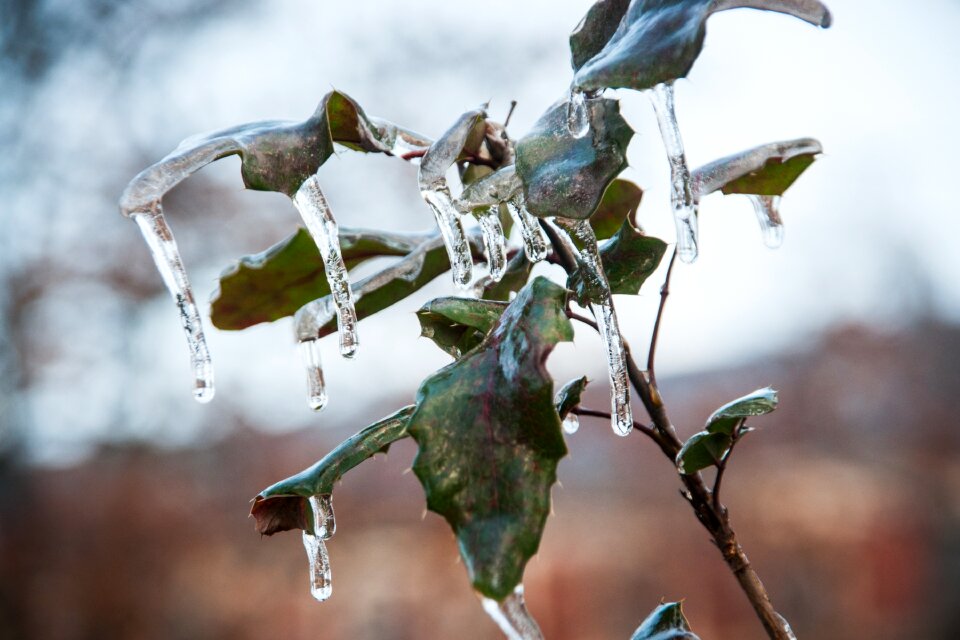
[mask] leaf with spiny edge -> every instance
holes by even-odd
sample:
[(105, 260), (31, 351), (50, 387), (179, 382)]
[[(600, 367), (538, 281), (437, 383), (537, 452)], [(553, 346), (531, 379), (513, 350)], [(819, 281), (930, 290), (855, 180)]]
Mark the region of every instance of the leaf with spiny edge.
[(436, 298), (425, 304), (417, 313), (421, 328), (421, 335), (430, 339), (442, 350), (455, 358), (459, 358), (481, 343), (508, 306), (506, 302), (454, 297)]
[(550, 490), (556, 479), (557, 461), (566, 454), (559, 416), (553, 402), (553, 383), (543, 364), (557, 342), (573, 340), (573, 330), (564, 313), (566, 290), (539, 276), (522, 289), (479, 346), (424, 381), (418, 393), (417, 408), (409, 422), (409, 432), (420, 447), (413, 468), (425, 489), (429, 509), (443, 516), (454, 530), (473, 587), (485, 596), (501, 602), (520, 584), (527, 561), (537, 551), (550, 506)]
[(634, 633), (630, 640), (700, 640), (690, 629), (690, 625), (683, 614), (681, 602), (661, 604), (645, 619)]

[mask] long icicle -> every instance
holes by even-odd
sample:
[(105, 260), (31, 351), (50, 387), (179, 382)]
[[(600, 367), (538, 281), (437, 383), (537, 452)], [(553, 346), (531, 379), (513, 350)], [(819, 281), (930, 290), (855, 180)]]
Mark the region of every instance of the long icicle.
[(313, 532), (303, 531), (302, 536), (304, 547), (308, 556), (310, 576), (311, 594), (316, 600), (323, 602), (332, 595), (332, 573), (328, 554), (324, 540), (329, 539), (334, 533), (336, 528), (331, 495), (322, 495), (309, 497), (309, 503), (312, 509), (314, 524)]
[(781, 196), (772, 196), (750, 195), (750, 199), (753, 204), (762, 233), (765, 245), (770, 248), (779, 248), (783, 242), (783, 223), (779, 211)]
[(535, 263), (545, 259), (548, 253), (547, 242), (536, 218), (526, 210), (524, 195), (520, 192), (506, 203), (511, 216), (520, 229), (526, 254), (530, 262)]
[(630, 401), (630, 393), (625, 351), (613, 303), (612, 294), (599, 255), (596, 237), (588, 221), (555, 218), (554, 221), (566, 237), (570, 249), (576, 252), (581, 269), (590, 273), (583, 272), (583, 276), (590, 279), (594, 285), (603, 290), (604, 296), (602, 300), (592, 301), (589, 306), (598, 324), (607, 356), (608, 371), (611, 387), (611, 425), (616, 435), (625, 436), (630, 434), (633, 428), (633, 419)]
[(469, 288), (472, 278), (472, 271), (473, 263), (472, 256), (459, 215), (453, 204), (449, 189), (444, 180), (442, 185), (424, 190), (420, 193), (433, 212), (445, 244), (454, 282), (460, 288)]
[(498, 207), (494, 206), (478, 210), (476, 214), (481, 228), (488, 261), (489, 277), (494, 282), (499, 282), (505, 273), (507, 260), (505, 238), (502, 225), (500, 220)]
[(315, 175), (306, 180), (294, 196), (293, 201), (314, 240), (324, 262), (326, 276), (337, 312), (341, 356), (354, 357), (358, 346), (357, 319), (351, 286), (340, 248), (338, 227), (319, 184), (319, 178)]
[(513, 593), (508, 596), (501, 602), (485, 597), (482, 600), (484, 610), (496, 623), (509, 640), (543, 640), (543, 635), (538, 625), (526, 608), (524, 598), (524, 589), (522, 584), (517, 586)]
[(677, 232), (677, 255), (686, 263), (693, 263), (698, 257), (698, 228), (697, 205), (692, 188), (690, 171), (687, 165), (683, 144), (675, 114), (673, 83), (663, 83), (655, 86), (650, 92), (651, 97), (671, 169), (671, 201)]
[(194, 377), (194, 387), (193, 394), (196, 400), (203, 403), (209, 402), (214, 396), (215, 391), (212, 361), (203, 331), (202, 323), (192, 290), (183, 265), (175, 239), (163, 216), (161, 206), (158, 201), (148, 210), (133, 212), (129, 214), (138, 226), (149, 248), (155, 263), (170, 294), (177, 306), (182, 326), (188, 345)]

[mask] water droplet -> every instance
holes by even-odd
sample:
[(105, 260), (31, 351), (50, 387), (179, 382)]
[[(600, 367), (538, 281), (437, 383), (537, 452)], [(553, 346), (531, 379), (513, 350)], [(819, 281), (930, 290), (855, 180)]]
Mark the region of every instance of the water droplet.
[(673, 83), (663, 83), (655, 86), (649, 93), (651, 97), (671, 169), (671, 201), (677, 232), (677, 255), (686, 263), (693, 263), (698, 257), (698, 239), (697, 206), (692, 187), (690, 172), (686, 161), (683, 144), (675, 114)]
[(319, 340), (306, 340), (299, 343), (299, 349), (302, 361), (306, 372), (308, 388), (307, 392), (308, 404), (313, 411), (320, 411), (327, 405), (328, 399), (322, 367), (319, 344)]
[(506, 270), (507, 259), (506, 254), (506, 244), (503, 229), (500, 220), (498, 207), (494, 206), (476, 211), (482, 231), (487, 258), (490, 278), (494, 282), (500, 282)]
[(527, 610), (525, 605), (523, 584), (517, 586), (513, 593), (508, 596), (501, 602), (486, 597), (482, 598), (483, 608), (487, 613), (497, 624), (508, 640), (543, 640), (543, 635), (539, 627)]
[(177, 305), (181, 323), (188, 345), (194, 378), (194, 398), (200, 402), (209, 402), (214, 396), (215, 391), (212, 361), (203, 331), (202, 323), (192, 290), (174, 238), (165, 221), (158, 201), (148, 210), (129, 213), (138, 226), (149, 248), (154, 261), (171, 296)]
[(580, 424), (578, 415), (570, 412), (563, 421), (562, 425), (564, 432), (570, 435), (575, 434), (579, 430)]
[(472, 279), (473, 259), (459, 215), (453, 204), (450, 193), (445, 181), (441, 185), (433, 189), (426, 189), (421, 192), (422, 197), (432, 209), (445, 244), (451, 267), (454, 283), (461, 288), (468, 288)]
[(528, 212), (525, 206), (525, 200), (522, 192), (517, 194), (506, 203), (510, 214), (520, 230), (528, 260), (533, 263), (541, 261), (548, 255), (548, 248), (546, 239), (537, 218)]
[(357, 317), (348, 272), (343, 260), (340, 247), (338, 227), (319, 184), (318, 176), (312, 176), (303, 183), (293, 198), (294, 203), (306, 225), (324, 261), (326, 276), (337, 312), (341, 356), (350, 358), (355, 355), (359, 343), (357, 332)]
[(750, 195), (750, 199), (753, 204), (762, 233), (765, 245), (770, 248), (777, 248), (781, 246), (783, 241), (783, 223), (779, 213), (779, 208), (782, 196), (768, 196)]
[(576, 138), (582, 138), (589, 132), (590, 126), (589, 109), (587, 103), (587, 97), (584, 92), (571, 88), (569, 98), (567, 104), (567, 124), (569, 133)]

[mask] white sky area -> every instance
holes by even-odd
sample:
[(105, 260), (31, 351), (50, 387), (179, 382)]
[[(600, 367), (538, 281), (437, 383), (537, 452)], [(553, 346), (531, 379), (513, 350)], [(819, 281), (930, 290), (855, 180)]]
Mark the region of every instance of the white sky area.
[[(944, 0), (919, 0), (909, 3), (833, 0), (834, 27), (822, 31), (790, 17), (751, 10), (729, 11), (710, 19), (705, 49), (689, 77), (677, 83), (678, 117), (691, 167), (766, 142), (809, 136), (821, 139), (826, 153), (786, 194), (782, 208), (787, 233), (781, 250), (764, 248), (751, 205), (745, 197), (712, 195), (701, 204), (701, 259), (676, 268), (658, 359), (661, 376), (714, 368), (787, 350), (802, 350), (825, 327), (848, 321), (896, 329), (925, 309), (953, 321), (960, 319), (960, 270), (954, 153), (960, 144), (957, 62), (960, 58), (960, 4)], [(132, 69), (117, 82), (111, 61), (78, 54), (62, 64), (22, 118), (32, 149), (50, 168), (3, 187), (14, 227), (3, 247), (26, 260), (62, 245), (74, 247), (81, 272), (85, 251), (99, 252), (103, 238), (142, 245), (133, 226), (116, 214), (115, 201), (124, 182), (113, 167), (150, 164), (189, 135), (258, 119), (304, 119), (332, 86), (351, 94), (368, 112), (436, 137), (464, 111), (490, 99), (492, 116), (502, 119), (512, 98), (520, 101), (509, 130), (518, 138), (570, 84), (568, 37), (590, 1), (390, 2), (385, 0), (344, 3), (287, 0), (258, 4), (174, 41), (152, 37), (130, 49)], [(217, 371), (217, 397), (211, 405), (197, 406), (191, 398), (188, 360), (175, 309), (166, 296), (135, 306), (93, 281), (47, 296), (34, 316), (51, 344), (28, 355), (40, 362), (29, 401), (29, 454), (40, 463), (64, 463), (81, 457), (93, 443), (117, 436), (180, 445), (242, 423), (282, 430), (318, 425), (354, 432), (376, 417), (383, 399), (403, 393), (412, 399), (419, 381), (449, 359), (423, 338), (412, 312), (430, 297), (455, 292), (446, 276), (415, 297), (360, 323), (362, 347), (354, 362), (339, 359), (335, 336), (322, 344), (331, 404), (319, 417), (306, 408), (303, 378), (288, 319), (235, 334), (206, 329)], [(345, 152), (322, 168), (321, 178), (341, 225), (417, 230), (432, 226), (432, 216), (417, 194), (415, 169), (400, 162)], [(636, 131), (626, 175), (646, 190), (638, 220), (648, 232), (673, 242), (667, 162), (648, 97), (623, 90), (621, 110)], [(177, 233), (198, 298), (205, 300), (219, 271), (240, 254), (259, 251), (294, 229), (298, 218), (281, 196), (242, 193), (237, 161), (206, 169), (206, 179), (280, 214), (259, 245), (205, 251), (203, 238)], [(585, 373), (598, 382), (607, 380), (598, 339), (578, 330), (578, 343), (559, 347), (550, 367), (561, 381)], [(632, 344), (646, 346), (658, 300), (658, 273), (638, 297), (617, 299), (622, 329)], [(36, 223), (57, 220), (53, 230)], [(145, 245), (138, 259), (150, 261)]]

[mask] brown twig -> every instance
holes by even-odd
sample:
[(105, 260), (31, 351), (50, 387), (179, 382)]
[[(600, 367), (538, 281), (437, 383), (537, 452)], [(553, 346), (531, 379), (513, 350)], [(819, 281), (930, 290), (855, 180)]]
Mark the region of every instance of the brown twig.
[[(600, 418), (604, 419), (608, 421), (612, 420), (612, 413), (588, 408), (580, 406), (575, 406), (570, 412), (580, 416)], [(635, 430), (651, 438), (658, 444), (660, 443), (660, 435), (652, 428), (634, 420), (633, 425)]]
[(670, 287), (671, 278), (677, 255), (676, 250), (673, 250), (665, 278), (660, 290), (660, 301), (650, 343), (647, 362), (647, 370), (653, 384), (656, 384), (655, 369), (655, 359), (661, 323), (663, 317), (667, 299), (670, 293), (669, 287)]

